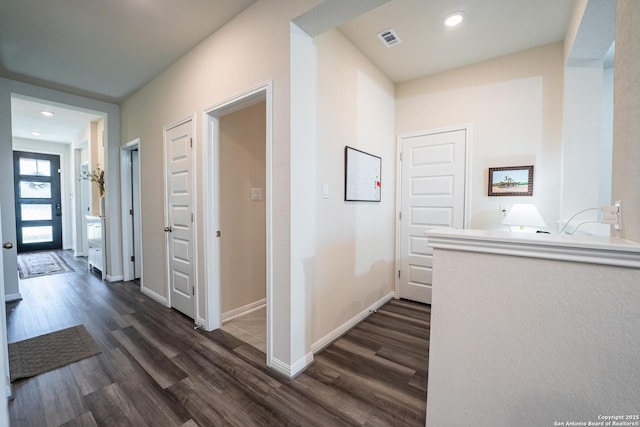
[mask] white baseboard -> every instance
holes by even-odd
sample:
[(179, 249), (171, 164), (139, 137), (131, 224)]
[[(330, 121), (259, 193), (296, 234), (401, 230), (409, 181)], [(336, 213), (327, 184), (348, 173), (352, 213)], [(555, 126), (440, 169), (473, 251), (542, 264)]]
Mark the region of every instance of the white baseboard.
[(123, 275), (116, 275), (114, 276), (107, 274), (105, 278), (106, 281), (112, 283), (110, 282), (122, 281), (123, 279)]
[(168, 306), (168, 299), (147, 288), (141, 286), (141, 292), (155, 301), (165, 306)]
[(394, 297), (394, 292), (390, 292), (355, 316), (311, 345), (312, 354), (316, 354), (326, 347), (356, 325), (367, 317), (372, 311), (376, 310)]
[(222, 313), (221, 318), (222, 323), (228, 322), (233, 319), (249, 313), (263, 308), (266, 304), (266, 298), (264, 298), (248, 304), (228, 311), (224, 313)]
[(5, 297), (5, 302), (10, 302), (22, 300), (22, 297), (20, 293), (15, 293), (11, 294), (6, 294)]
[(309, 352), (301, 358), (291, 365), (288, 364), (276, 358), (272, 358), (272, 359), (268, 365), (270, 368), (288, 378), (292, 379), (303, 372), (307, 367), (313, 363), (314, 358), (313, 353)]

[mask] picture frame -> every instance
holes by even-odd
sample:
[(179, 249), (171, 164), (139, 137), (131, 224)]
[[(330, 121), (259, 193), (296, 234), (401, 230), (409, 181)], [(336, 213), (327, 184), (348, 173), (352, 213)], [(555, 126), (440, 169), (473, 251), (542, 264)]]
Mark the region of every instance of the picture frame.
[(345, 146), (345, 192), (344, 201), (381, 202), (381, 173), (382, 161), (381, 157), (347, 146)]
[(494, 167), (489, 168), (488, 177), (488, 196), (533, 196), (533, 175), (534, 165), (528, 166)]

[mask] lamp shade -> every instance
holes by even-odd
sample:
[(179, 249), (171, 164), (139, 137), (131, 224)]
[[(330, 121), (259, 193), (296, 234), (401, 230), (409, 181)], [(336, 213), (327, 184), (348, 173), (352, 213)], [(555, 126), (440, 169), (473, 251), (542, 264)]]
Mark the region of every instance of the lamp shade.
[(546, 224), (534, 204), (514, 204), (508, 212), (504, 219), (502, 220), (501, 224), (512, 226), (519, 226), (521, 230), (525, 227), (546, 227)]

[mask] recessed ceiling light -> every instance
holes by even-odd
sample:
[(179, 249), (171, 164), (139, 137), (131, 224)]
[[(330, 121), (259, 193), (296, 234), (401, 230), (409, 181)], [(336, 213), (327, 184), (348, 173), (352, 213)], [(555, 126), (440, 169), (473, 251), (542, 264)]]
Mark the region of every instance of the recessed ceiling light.
[(41, 111), (41, 113), (42, 115), (47, 117), (51, 117), (55, 115), (56, 114), (50, 111)]
[(463, 22), (465, 17), (463, 12), (454, 12), (449, 14), (444, 18), (443, 22), (446, 27), (454, 27), (458, 26)]
[(34, 136), (40, 136), (41, 134), (41, 133), (37, 131), (34, 131), (30, 133)]

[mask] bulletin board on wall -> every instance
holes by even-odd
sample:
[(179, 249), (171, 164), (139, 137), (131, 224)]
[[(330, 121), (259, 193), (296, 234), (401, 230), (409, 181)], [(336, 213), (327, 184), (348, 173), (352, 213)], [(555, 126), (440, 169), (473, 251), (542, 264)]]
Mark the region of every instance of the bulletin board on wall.
[(358, 150), (349, 146), (345, 146), (345, 201), (355, 201), (380, 202), (381, 198), (381, 157)]

